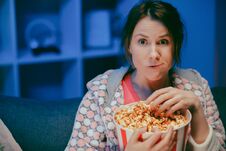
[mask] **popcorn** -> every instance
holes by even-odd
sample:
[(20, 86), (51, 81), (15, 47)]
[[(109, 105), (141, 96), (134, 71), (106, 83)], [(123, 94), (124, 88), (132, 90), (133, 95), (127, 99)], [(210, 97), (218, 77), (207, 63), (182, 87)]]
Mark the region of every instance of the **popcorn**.
[(114, 118), (117, 123), (123, 127), (126, 128), (132, 129), (132, 130), (143, 127), (147, 127), (147, 131), (151, 133), (154, 127), (163, 132), (167, 131), (167, 129), (171, 126), (173, 126), (175, 129), (184, 125), (188, 120), (186, 117), (179, 112), (175, 113), (172, 117), (166, 117), (165, 113), (163, 112), (158, 116), (155, 115), (157, 108), (153, 109), (151, 109), (150, 105), (146, 105), (142, 100), (141, 102), (137, 103), (122, 109), (115, 113), (115, 114)]
[(145, 140), (150, 137), (153, 133), (153, 129), (158, 129), (161, 133), (165, 133), (170, 126), (174, 126), (173, 127), (176, 132), (176, 140), (177, 140), (176, 144), (173, 148), (173, 151), (181, 151), (185, 150), (186, 143), (188, 139), (190, 132), (190, 128), (191, 114), (188, 109), (183, 115), (180, 111), (175, 113), (171, 117), (167, 117), (165, 113), (163, 112), (159, 114), (161, 115), (156, 115), (156, 111), (158, 110), (159, 106), (155, 108), (154, 108), (150, 105), (145, 104), (144, 101), (140, 101), (140, 102), (123, 105), (117, 109), (114, 113), (113, 120), (116, 126), (120, 149), (124, 150), (129, 140), (132, 135), (134, 130), (138, 128), (147, 127), (147, 132), (143, 133), (139, 139), (137, 140)]

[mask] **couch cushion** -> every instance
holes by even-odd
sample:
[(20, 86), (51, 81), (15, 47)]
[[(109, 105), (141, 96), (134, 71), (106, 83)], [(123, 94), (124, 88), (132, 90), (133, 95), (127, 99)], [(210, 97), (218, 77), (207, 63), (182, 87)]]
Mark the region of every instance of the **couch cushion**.
[(64, 150), (67, 144), (71, 134), (74, 122), (75, 115), (81, 99), (56, 100), (52, 101), (35, 100), (11, 97), (0, 96), (0, 117), (11, 132), (16, 140), (24, 151), (38, 151), (42, 150), (49, 151), (60, 151)]

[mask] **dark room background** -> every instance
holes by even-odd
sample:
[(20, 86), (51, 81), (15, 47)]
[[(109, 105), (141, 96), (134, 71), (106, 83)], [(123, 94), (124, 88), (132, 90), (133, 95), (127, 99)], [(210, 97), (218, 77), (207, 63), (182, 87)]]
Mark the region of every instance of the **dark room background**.
[[(4, 95), (44, 99), (62, 99), (67, 98), (80, 97), (84, 94), (86, 90), (85, 86), (88, 81), (108, 69), (116, 68), (124, 64), (124, 53), (120, 46), (120, 33), (127, 14), (129, 10), (138, 0), (39, 0), (0, 0), (0, 94)], [(223, 0), (165, 0), (176, 6), (181, 14), (187, 31), (187, 37), (182, 50), (182, 62), (181, 66), (185, 68), (193, 68), (197, 70), (208, 80), (211, 87), (218, 86), (226, 86), (226, 63), (225, 59), (226, 55), (226, 28), (226, 2)]]

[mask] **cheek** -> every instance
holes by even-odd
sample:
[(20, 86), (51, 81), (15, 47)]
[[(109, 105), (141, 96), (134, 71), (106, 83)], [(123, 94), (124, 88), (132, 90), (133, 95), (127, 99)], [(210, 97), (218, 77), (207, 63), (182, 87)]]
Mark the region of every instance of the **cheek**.
[(172, 57), (171, 56), (168, 60), (168, 66), (170, 70), (174, 65), (174, 58)]
[(173, 51), (172, 49), (165, 49), (162, 56), (166, 59), (164, 60), (168, 62), (168, 64), (173, 64), (174, 61), (173, 54), (174, 56)]
[(145, 60), (143, 56), (141, 55), (143, 54), (138, 53), (140, 54), (133, 53), (132, 56), (132, 60), (135, 67), (143, 66), (141, 65), (144, 63), (141, 63)]

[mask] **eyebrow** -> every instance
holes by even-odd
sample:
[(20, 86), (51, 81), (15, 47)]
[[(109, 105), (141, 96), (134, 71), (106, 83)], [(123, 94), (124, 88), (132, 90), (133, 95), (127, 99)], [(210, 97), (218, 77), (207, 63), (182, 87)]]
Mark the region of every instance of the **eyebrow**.
[(158, 37), (161, 37), (159, 38), (166, 37), (170, 37), (170, 35), (171, 34), (167, 33), (165, 34), (164, 34)]
[(140, 36), (148, 38), (149, 37), (141, 33), (140, 33), (136, 35), (135, 36), (135, 37)]
[[(165, 33), (165, 34), (159, 36), (160, 38), (165, 37), (170, 37), (170, 34), (169, 33)], [(148, 38), (149, 37), (141, 33), (140, 33), (136, 35), (135, 36), (135, 37), (140, 36)]]

